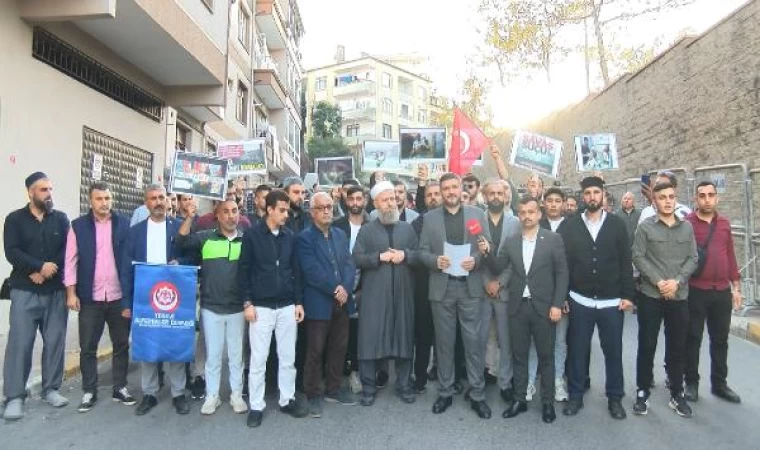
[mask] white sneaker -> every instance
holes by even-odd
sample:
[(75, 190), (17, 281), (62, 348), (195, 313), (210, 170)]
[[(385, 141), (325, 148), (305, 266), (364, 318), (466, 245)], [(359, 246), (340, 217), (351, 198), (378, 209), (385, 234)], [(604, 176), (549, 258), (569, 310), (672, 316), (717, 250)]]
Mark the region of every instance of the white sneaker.
[(359, 374), (358, 372), (352, 371), (349, 377), (349, 382), (350, 388), (353, 394), (360, 394), (363, 390)]
[(242, 392), (232, 392), (230, 396), (230, 404), (232, 408), (235, 413), (240, 414), (244, 413), (248, 411), (248, 406), (242, 397)]
[(568, 401), (569, 396), (567, 390), (566, 383), (563, 377), (560, 377), (555, 380), (555, 401), (559, 402), (563, 402)]
[(527, 388), (526, 397), (526, 401), (530, 402), (531, 400), (532, 402), (533, 397), (536, 393), (535, 383), (529, 383)]
[(59, 391), (53, 390), (46, 395), (43, 400), (47, 403), (54, 407), (59, 408), (66, 406), (69, 402), (69, 400), (61, 395)]
[(205, 415), (209, 415), (214, 414), (217, 408), (221, 405), (221, 401), (218, 395), (208, 395), (201, 409), (201, 414)]

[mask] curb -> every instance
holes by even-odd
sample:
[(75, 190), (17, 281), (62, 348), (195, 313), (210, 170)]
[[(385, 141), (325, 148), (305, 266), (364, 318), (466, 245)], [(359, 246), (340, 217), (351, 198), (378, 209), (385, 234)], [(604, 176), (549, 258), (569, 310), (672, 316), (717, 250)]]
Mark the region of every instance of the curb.
[[(81, 374), (81, 368), (79, 358), (79, 351), (71, 354), (64, 363), (63, 378), (64, 382)], [(29, 380), (27, 384), (27, 389), (34, 395), (39, 395), (41, 391), (42, 378), (41, 375)], [(112, 346), (107, 348), (99, 349), (97, 355), (97, 363), (99, 364), (111, 358), (113, 351)]]
[(760, 344), (760, 324), (755, 320), (750, 320), (750, 318), (733, 315), (731, 323), (731, 334), (756, 344)]

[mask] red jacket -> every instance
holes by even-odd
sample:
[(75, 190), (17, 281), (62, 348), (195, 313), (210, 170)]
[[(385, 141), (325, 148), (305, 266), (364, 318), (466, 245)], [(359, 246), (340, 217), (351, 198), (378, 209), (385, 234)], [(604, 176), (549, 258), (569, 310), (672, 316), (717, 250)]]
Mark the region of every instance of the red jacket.
[[(691, 278), (688, 284), (692, 287), (704, 290), (724, 290), (730, 287), (731, 282), (740, 280), (730, 223), (728, 219), (716, 213), (713, 219), (716, 223), (714, 233), (707, 249), (707, 256), (704, 268), (700, 276)], [(705, 244), (711, 224), (699, 218), (696, 212), (691, 212), (685, 219), (693, 225), (697, 245), (701, 247)]]

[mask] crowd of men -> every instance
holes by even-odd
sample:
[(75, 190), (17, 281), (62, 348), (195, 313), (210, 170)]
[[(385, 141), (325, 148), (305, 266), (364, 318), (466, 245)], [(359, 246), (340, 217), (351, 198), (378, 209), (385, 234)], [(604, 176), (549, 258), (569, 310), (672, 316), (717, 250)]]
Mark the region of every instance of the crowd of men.
[(712, 181), (697, 184), (694, 213), (677, 202), (677, 181), (672, 173), (663, 173), (641, 189), (652, 205), (638, 212), (631, 192), (623, 196), (621, 211), (607, 212), (605, 182), (597, 175), (581, 181), (581, 205), (559, 188), (545, 189), (539, 176), (529, 179), (526, 196), (518, 197), (497, 147), (492, 150), (500, 178), (482, 183), (473, 174), (462, 178), (450, 172), (433, 181), (421, 167), (414, 202), (409, 202), (406, 184), (373, 173), (369, 190), (348, 179), (337, 193), (314, 192), (305, 208), (306, 189), (299, 178), (287, 178), (279, 188), (262, 185), (255, 189), (253, 210), (243, 213), (241, 193), (231, 184), (226, 200), (215, 202), (213, 212), (200, 216), (192, 196), (168, 194), (162, 185), (150, 185), (145, 192), (145, 203), (130, 220), (112, 212), (113, 196), (107, 184), (93, 181), (89, 191), (91, 211), (69, 223), (67, 216), (53, 207), (51, 179), (39, 171), (26, 178), (29, 204), (7, 215), (4, 227), (5, 256), (12, 265), (10, 327), (4, 365), (5, 420), (22, 419), (36, 332), (43, 334), (42, 399), (57, 408), (69, 404), (61, 390), (68, 310), (78, 311), (83, 396), (78, 411), (87, 412), (98, 403), (97, 347), (107, 324), (113, 346), (113, 399), (126, 405), (138, 404), (127, 385), (133, 303), (147, 300), (133, 297), (134, 262), (200, 265), (199, 326), (194, 363), (140, 363), (142, 398), (134, 412), (142, 416), (155, 407), (166, 377), (176, 413), (188, 414), (192, 406), (185, 393), (203, 401), (200, 414), (213, 414), (221, 405), (220, 389), (224, 356), (228, 360), (231, 409), (246, 416), (249, 428), (262, 425), (267, 380), (277, 380), (279, 410), (295, 417), (322, 417), (324, 402), (371, 407), (388, 382), (390, 361), (394, 364), (396, 396), (404, 403), (413, 403), (433, 379), (439, 383), (432, 413), (443, 414), (468, 383), (464, 398), (480, 419), (492, 417), (485, 393), (487, 383), (497, 384), (506, 419), (526, 412), (535, 394), (540, 396), (543, 422), (556, 421), (555, 401), (564, 402), (563, 415), (576, 416), (584, 406), (584, 395), (590, 386), (589, 370), (592, 336), (597, 329), (604, 359), (609, 414), (616, 419), (626, 418), (622, 352), (625, 311), (636, 308), (639, 329), (634, 414), (646, 415), (654, 382), (653, 367), (660, 327), (664, 321), (669, 408), (687, 418), (699, 396), (699, 353), (705, 322), (710, 336), (712, 394), (737, 404), (741, 398), (727, 386), (727, 351), (731, 310), (741, 305), (739, 278), (729, 220), (717, 213), (718, 193)]

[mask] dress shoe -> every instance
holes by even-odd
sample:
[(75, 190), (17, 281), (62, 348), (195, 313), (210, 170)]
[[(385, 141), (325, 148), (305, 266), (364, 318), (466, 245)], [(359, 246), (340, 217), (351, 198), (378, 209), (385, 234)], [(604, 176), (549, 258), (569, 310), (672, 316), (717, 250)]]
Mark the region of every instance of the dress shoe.
[(608, 400), (608, 408), (611, 418), (618, 420), (624, 420), (627, 416), (625, 411), (620, 400)]
[(698, 402), (699, 398), (698, 393), (698, 384), (686, 384), (684, 388), (684, 398), (689, 402)]
[(511, 418), (515, 417), (520, 414), (528, 411), (527, 402), (521, 401), (514, 402), (503, 412), (502, 417), (505, 418)]
[(508, 404), (510, 404), (514, 402), (515, 401), (514, 396), (514, 391), (510, 388), (506, 388), (508, 389), (503, 389), (500, 391), (500, 395), (503, 400)]
[(483, 400), (479, 401), (471, 401), (471, 409), (475, 411), (478, 416), (482, 419), (490, 419), (492, 414), (491, 410), (487, 403)]
[(451, 397), (438, 397), (436, 401), (433, 406), (432, 410), (434, 414), (440, 414), (444, 412), (452, 405), (453, 401)]
[(136, 409), (135, 414), (139, 416), (147, 414), (149, 411), (157, 405), (157, 398), (152, 395), (144, 395), (143, 399)]
[(542, 410), (542, 418), (543, 422), (548, 424), (553, 423), (556, 419), (556, 414), (554, 404), (548, 403), (543, 405)]
[(259, 427), (262, 422), (263, 412), (256, 410), (251, 410), (248, 415), (247, 420), (247, 426), (251, 428)]
[(579, 411), (583, 408), (583, 399), (570, 399), (567, 403), (563, 409), (563, 414), (566, 416), (573, 416), (577, 415)]
[(741, 397), (737, 394), (730, 388), (726, 385), (721, 386), (717, 386), (712, 388), (712, 393), (716, 396), (732, 403), (741, 403)]
[(360, 401), (360, 404), (367, 407), (372, 406), (375, 402), (375, 395), (371, 394), (363, 394)]
[(174, 406), (177, 414), (184, 415), (188, 414), (190, 411), (190, 406), (185, 395), (180, 395), (172, 399), (173, 406)]

